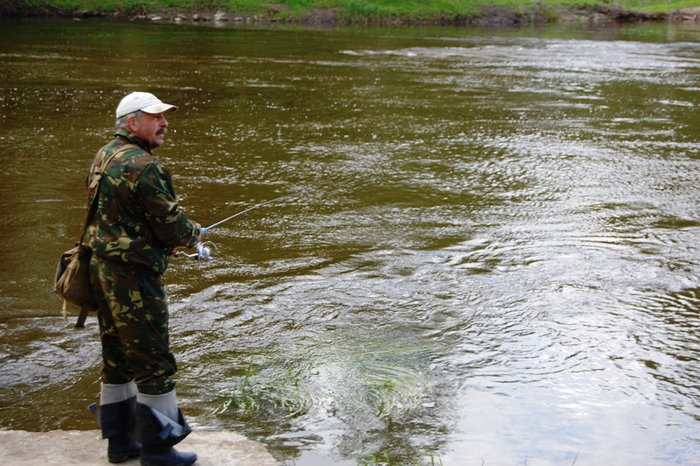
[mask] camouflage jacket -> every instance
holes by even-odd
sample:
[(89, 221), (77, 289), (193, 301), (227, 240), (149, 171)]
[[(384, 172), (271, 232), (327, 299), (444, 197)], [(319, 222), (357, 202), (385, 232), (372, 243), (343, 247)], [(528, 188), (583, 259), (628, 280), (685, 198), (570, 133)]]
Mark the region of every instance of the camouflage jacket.
[(112, 154), (119, 151), (109, 163), (99, 184), (99, 194), (96, 211), (88, 231), (90, 245), (95, 255), (106, 260), (143, 266), (159, 274), (167, 269), (171, 249), (178, 246), (193, 247), (201, 229), (198, 224), (190, 220), (181, 212), (176, 200), (170, 174), (153, 156), (145, 143), (128, 131), (123, 129), (117, 131), (115, 139), (103, 147), (96, 153), (87, 178), (88, 194), (88, 206), (92, 202), (97, 187), (93, 180), (102, 163)]

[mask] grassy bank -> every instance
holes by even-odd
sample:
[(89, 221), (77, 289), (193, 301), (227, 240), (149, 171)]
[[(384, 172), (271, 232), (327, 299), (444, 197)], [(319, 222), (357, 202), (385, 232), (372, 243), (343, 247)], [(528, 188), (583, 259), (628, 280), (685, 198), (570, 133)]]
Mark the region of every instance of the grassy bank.
[(198, 12), (219, 12), (242, 17), (265, 21), (353, 23), (372, 22), (396, 22), (469, 23), (486, 16), (506, 16), (500, 20), (507, 22), (551, 22), (568, 13), (578, 13), (585, 12), (622, 18), (626, 21), (666, 19), (666, 12), (700, 7), (700, 0), (485, 0), (233, 0), (0, 0), (0, 14), (26, 16), (44, 13), (48, 15), (107, 15), (111, 16), (180, 15)]

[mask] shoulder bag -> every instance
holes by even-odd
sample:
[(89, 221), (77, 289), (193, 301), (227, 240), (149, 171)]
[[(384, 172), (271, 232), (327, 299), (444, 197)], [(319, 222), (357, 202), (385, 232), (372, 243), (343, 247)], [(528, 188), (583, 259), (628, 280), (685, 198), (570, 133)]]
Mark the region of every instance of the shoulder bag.
[(104, 161), (98, 170), (94, 174), (90, 185), (96, 187), (94, 196), (88, 208), (81, 237), (79, 241), (75, 246), (62, 254), (57, 265), (54, 287), (54, 291), (63, 297), (62, 315), (67, 322), (67, 308), (69, 304), (81, 309), (75, 328), (83, 328), (88, 313), (97, 310), (97, 301), (93, 293), (90, 283), (90, 262), (92, 251), (89, 245), (84, 243), (86, 233), (96, 208), (99, 191), (99, 184), (103, 174), (110, 161), (119, 153), (129, 148), (130, 143), (120, 148)]

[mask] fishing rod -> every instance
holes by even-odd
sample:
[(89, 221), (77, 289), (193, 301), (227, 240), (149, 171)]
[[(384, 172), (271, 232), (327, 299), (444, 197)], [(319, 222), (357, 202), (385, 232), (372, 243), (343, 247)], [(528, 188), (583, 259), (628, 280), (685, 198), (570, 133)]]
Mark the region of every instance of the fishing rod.
[[(202, 227), (202, 233), (206, 234), (212, 229), (222, 224), (247, 213), (251, 211), (272, 203), (281, 201), (294, 196), (297, 194), (293, 193), (285, 195), (256, 204), (244, 210), (223, 219), (207, 227)], [(211, 260), (211, 248), (207, 245), (216, 246), (210, 242), (197, 242), (196, 247), (198, 252), (190, 254), (182, 252), (180, 253), (189, 258), (197, 260)]]
[(292, 193), (275, 198), (252, 206), (242, 211), (232, 215), (211, 225), (208, 227), (202, 228), (202, 232), (205, 234), (210, 230), (218, 226), (239, 216), (244, 215), (251, 211), (264, 206), (271, 203), (280, 201), (287, 198), (293, 197), (295, 194)]

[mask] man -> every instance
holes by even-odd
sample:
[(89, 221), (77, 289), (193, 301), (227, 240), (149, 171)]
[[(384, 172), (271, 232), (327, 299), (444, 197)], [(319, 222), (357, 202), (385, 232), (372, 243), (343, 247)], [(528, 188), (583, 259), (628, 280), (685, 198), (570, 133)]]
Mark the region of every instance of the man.
[(135, 92), (123, 97), (116, 110), (116, 134), (114, 139), (99, 150), (95, 156), (87, 179), (89, 202), (97, 195), (98, 203), (87, 234), (93, 252), (90, 267), (92, 288), (98, 303), (98, 314), (103, 360), (100, 406), (91, 406), (101, 425), (103, 438), (108, 438), (108, 459), (115, 464), (140, 456), (142, 465), (190, 465), (196, 461), (195, 453), (179, 452), (172, 447), (191, 432), (178, 407), (172, 377), (176, 371), (176, 362), (169, 348), (168, 311), (161, 275), (165, 272), (171, 255), (178, 246), (192, 247), (203, 238), (200, 224), (187, 219), (177, 204), (169, 172), (156, 160), (151, 151), (163, 144), (168, 125), (164, 113), (177, 108), (146, 92)]

